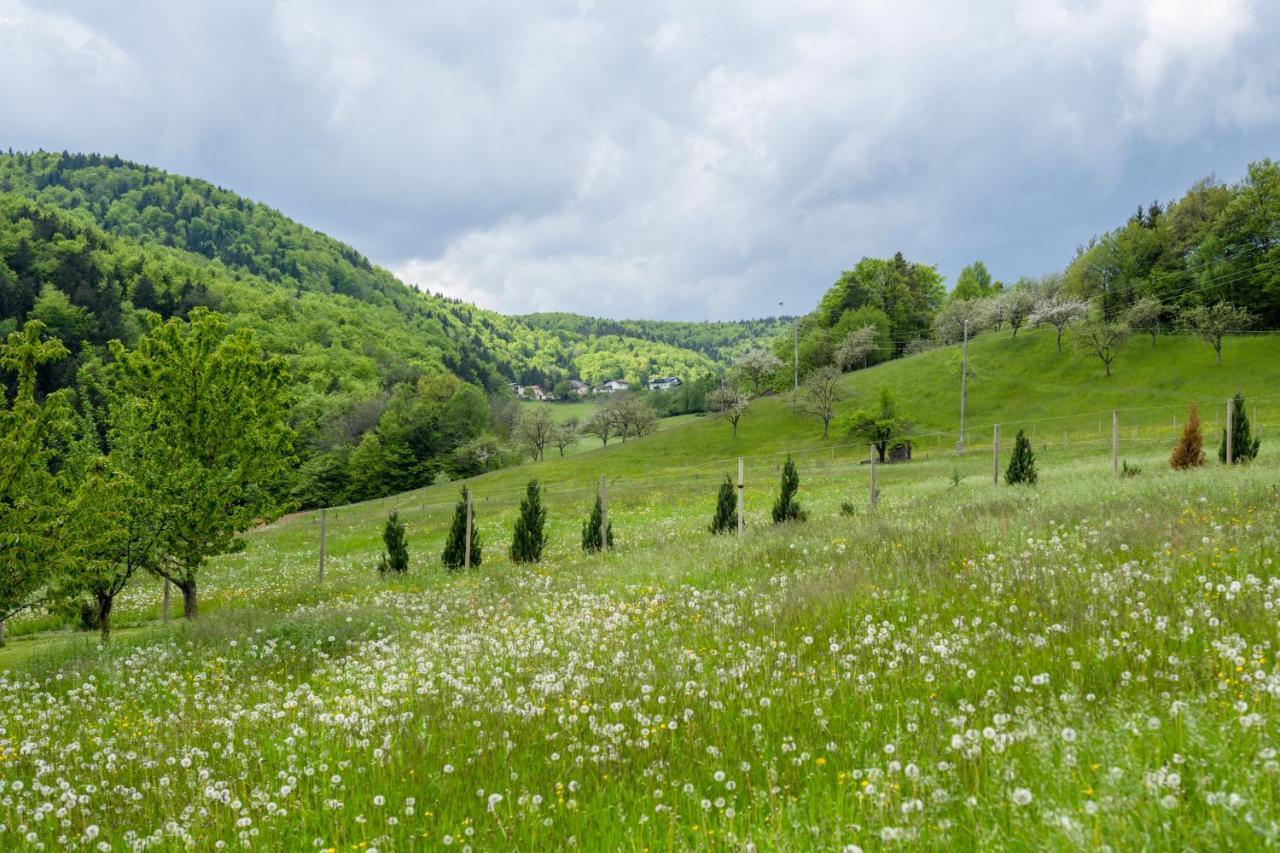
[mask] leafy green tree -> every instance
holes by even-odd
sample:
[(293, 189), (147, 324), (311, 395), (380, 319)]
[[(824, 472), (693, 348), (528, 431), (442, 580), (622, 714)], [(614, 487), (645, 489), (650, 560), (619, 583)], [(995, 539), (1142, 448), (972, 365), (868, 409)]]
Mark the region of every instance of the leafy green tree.
[(1038, 476), (1036, 464), (1030, 441), (1025, 435), (1024, 430), (1019, 430), (1016, 437), (1014, 450), (1005, 475), (1006, 484), (1013, 485), (1022, 484), (1033, 485), (1037, 482)]
[(1062, 335), (1068, 326), (1086, 317), (1088, 312), (1088, 304), (1084, 301), (1058, 295), (1049, 295), (1041, 298), (1029, 319), (1033, 325), (1050, 325), (1055, 327), (1057, 350), (1060, 354), (1062, 347)]
[(730, 475), (726, 475), (724, 481), (720, 484), (717, 494), (716, 508), (710, 528), (711, 534), (718, 534), (734, 532), (737, 526), (737, 514), (735, 488)]
[(81, 367), (77, 392), (79, 403), (75, 434), (67, 453), (63, 470), (79, 497), (76, 514), (81, 544), (75, 566), (52, 585), (51, 598), (62, 608), (73, 609), (78, 603), (91, 614), (90, 622), (99, 629), (103, 643), (109, 641), (114, 601), (137, 573), (156, 569), (159, 545), (166, 531), (161, 521), (166, 517), (132, 472), (147, 464), (138, 454), (149, 448), (144, 436), (129, 431), (140, 423), (134, 419), (113, 417), (122, 410), (120, 397), (97, 358)]
[(59, 392), (37, 402), (35, 395), (37, 367), (67, 356), (67, 349), (58, 341), (45, 338), (41, 321), (28, 321), (20, 332), (11, 332), (0, 345), (0, 368), (17, 375), (17, 387), (11, 403), (0, 387), (0, 602), (0, 623), (34, 603), (35, 597), (66, 570), (75, 557), (77, 538), (66, 529), (75, 512), (66, 492), (63, 477), (53, 472), (56, 448), (65, 435), (69, 419), (68, 392)]
[(751, 401), (747, 395), (735, 387), (727, 385), (723, 385), (708, 395), (706, 404), (708, 410), (731, 424), (732, 437), (736, 439), (736, 430), (739, 422), (749, 409)]
[(830, 424), (835, 415), (838, 404), (847, 398), (847, 394), (840, 386), (840, 370), (834, 367), (825, 367), (811, 373), (791, 396), (791, 407), (798, 413), (815, 417), (821, 421), (823, 426), (822, 439), (828, 438)]
[(772, 509), (772, 518), (775, 524), (790, 521), (803, 521), (808, 517), (795, 500), (795, 496), (799, 487), (799, 479), (797, 470), (789, 454), (783, 466), (781, 477), (780, 492)]
[(874, 446), (880, 462), (885, 462), (888, 451), (901, 441), (911, 430), (911, 422), (900, 413), (889, 389), (882, 387), (879, 397), (879, 407), (875, 410), (858, 410), (840, 421), (840, 429), (850, 436)]
[(749, 352), (740, 357), (734, 364), (734, 369), (750, 387), (751, 393), (758, 394), (769, 378), (782, 370), (784, 364), (782, 360), (772, 353), (762, 349), (757, 349)]
[(551, 442), (558, 450), (561, 458), (563, 458), (567, 449), (576, 445), (579, 441), (581, 436), (578, 419), (573, 416), (560, 423), (552, 433)]
[(1212, 306), (1196, 306), (1183, 311), (1180, 318), (1184, 328), (1209, 343), (1215, 353), (1217, 364), (1221, 366), (1223, 341), (1228, 334), (1246, 330), (1253, 325), (1256, 318), (1245, 309), (1236, 307), (1223, 302), (1219, 302)]
[(602, 551), (606, 543), (609, 548), (613, 548), (614, 543), (611, 519), (607, 525), (607, 529), (602, 537), (603, 509), (601, 496), (597, 495), (594, 502), (592, 511), (583, 526), (582, 533), (582, 549), (587, 552), (598, 552)]
[[(1241, 464), (1248, 463), (1256, 457), (1260, 446), (1260, 437), (1253, 436), (1242, 393), (1237, 393), (1232, 400), (1231, 434), (1232, 438), (1232, 464)], [(1219, 460), (1224, 463), (1227, 461), (1226, 448), (1227, 431), (1224, 425), (1218, 454)]]
[(1144, 332), (1150, 334), (1153, 348), (1155, 347), (1161, 319), (1165, 312), (1164, 304), (1152, 297), (1142, 297), (1128, 309), (1125, 319), (1130, 328), (1137, 332)]
[(510, 556), (514, 563), (527, 563), (539, 561), (547, 541), (547, 536), (545, 532), (546, 511), (542, 504), (542, 492), (537, 480), (532, 478), (527, 485), (525, 497), (521, 501), (519, 514), (514, 527)]
[(1129, 328), (1124, 322), (1105, 319), (1100, 313), (1081, 323), (1076, 344), (1082, 353), (1097, 358), (1103, 363), (1106, 377), (1112, 376), (1112, 364), (1129, 336)]
[[(466, 562), (467, 522), (467, 508), (468, 490), (464, 488), (456, 508), (442, 555), (442, 563), (448, 571), (455, 572), (463, 568)], [(479, 532), (475, 523), (473, 506), (471, 534), (471, 563), (472, 567), (481, 565), (482, 556)]]
[(963, 268), (957, 279), (951, 294), (951, 300), (971, 300), (991, 296), (994, 291), (992, 278), (984, 263), (979, 260)]
[(288, 376), (283, 359), (264, 355), (251, 330), (228, 331), (226, 319), (203, 308), (192, 309), (189, 323), (176, 318), (164, 323), (152, 314), (149, 332), (131, 352), (116, 342), (112, 347), (122, 398), (116, 426), (130, 435), (136, 462), (131, 474), (154, 503), (157, 521), (163, 529), (155, 571), (183, 591), (186, 618), (197, 616), (197, 582), (206, 559), (244, 547), (238, 534), (272, 515), (292, 469), (292, 433), (288, 420)]
[(384, 548), (378, 567), (379, 573), (384, 576), (405, 574), (409, 566), (406, 527), (399, 517), (397, 510), (393, 510), (389, 515), (384, 525), (383, 534)]
[(603, 446), (607, 446), (608, 440), (615, 435), (615, 424), (614, 419), (607, 410), (602, 407), (595, 409), (582, 425), (582, 432), (593, 436), (601, 440)]

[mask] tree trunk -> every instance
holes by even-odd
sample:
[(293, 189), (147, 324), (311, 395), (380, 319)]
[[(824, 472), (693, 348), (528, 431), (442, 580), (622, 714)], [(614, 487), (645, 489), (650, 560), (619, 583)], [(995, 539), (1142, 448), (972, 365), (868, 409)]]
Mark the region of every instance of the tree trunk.
[(197, 592), (197, 587), (195, 579), (191, 579), (176, 584), (183, 594), (183, 603), (184, 617), (188, 620), (194, 620), (198, 615)]
[(100, 635), (102, 643), (108, 643), (110, 639), (110, 621), (114, 600), (114, 596), (99, 594), (97, 597), (98, 614), (98, 619), (100, 630)]
[(1219, 343), (1215, 348), (1216, 357), (1216, 361), (1217, 365), (1221, 366), (1221, 344)]
[(824, 419), (823, 423), (824, 423), (823, 439), (827, 439), (829, 430), (829, 419)]
[(1057, 331), (1057, 352), (1061, 354), (1061, 338), (1063, 330), (1060, 326)]
[(4, 647), (6, 643), (5, 641), (6, 627), (6, 623), (4, 619), (0, 619), (0, 647)]

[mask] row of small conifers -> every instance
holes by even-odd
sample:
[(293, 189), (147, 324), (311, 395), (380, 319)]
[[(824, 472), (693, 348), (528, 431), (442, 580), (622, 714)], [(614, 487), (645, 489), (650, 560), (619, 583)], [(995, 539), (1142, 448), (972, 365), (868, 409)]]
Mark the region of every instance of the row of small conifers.
[[(521, 503), (508, 553), (513, 563), (539, 562), (548, 540), (546, 529), (547, 513), (542, 500), (542, 488), (536, 479), (530, 479)], [(484, 553), (468, 492), (464, 487), (440, 558), (445, 568), (453, 573), (467, 566), (480, 566)], [(1257, 454), (1261, 439), (1253, 434), (1242, 395), (1233, 398), (1230, 437), (1224, 428), (1218, 455), (1221, 461), (1236, 464), (1250, 462)], [(383, 535), (385, 548), (378, 567), (382, 574), (399, 574), (408, 570), (409, 559), (405, 526), (395, 511), (386, 520)], [(1193, 404), (1185, 429), (1170, 458), (1171, 467), (1180, 470), (1204, 465), (1203, 437), (1197, 409)], [(771, 511), (773, 522), (804, 521), (807, 516), (795, 499), (800, 480), (792, 458), (788, 457), (782, 469), (780, 491)], [(581, 547), (585, 552), (598, 552), (614, 546), (612, 521), (606, 521), (602, 497), (599, 493), (582, 528)], [(1005, 478), (1010, 485), (1035, 485), (1039, 475), (1030, 442), (1020, 430)], [(726, 475), (718, 490), (710, 532), (717, 535), (734, 531), (738, 524), (737, 498), (731, 477)], [(1136, 476), (1141, 470), (1125, 462), (1124, 476)], [(846, 515), (854, 512), (852, 504), (846, 503), (841, 508)]]
[[(542, 487), (536, 479), (530, 479), (521, 502), (508, 553), (514, 563), (532, 563), (540, 561), (549, 537), (546, 531), (547, 512), (543, 502)], [(464, 488), (453, 517), (441, 557), (442, 564), (450, 572), (460, 571), (465, 566), (480, 566), (483, 559), (483, 546), (476, 523), (473, 504), (469, 506), (468, 490)], [(383, 532), (384, 551), (378, 564), (378, 571), (386, 576), (408, 571), (409, 560), (406, 527), (396, 510), (387, 517)], [(805, 520), (806, 515), (794, 498), (800, 485), (794, 461), (788, 456), (782, 470), (780, 490), (772, 510), (774, 523)], [(612, 520), (606, 521), (601, 495), (597, 494), (590, 512), (582, 527), (581, 546), (585, 552), (599, 552), (614, 545)], [(737, 526), (737, 499), (731, 477), (726, 475), (718, 491), (710, 532), (716, 534), (733, 532)]]

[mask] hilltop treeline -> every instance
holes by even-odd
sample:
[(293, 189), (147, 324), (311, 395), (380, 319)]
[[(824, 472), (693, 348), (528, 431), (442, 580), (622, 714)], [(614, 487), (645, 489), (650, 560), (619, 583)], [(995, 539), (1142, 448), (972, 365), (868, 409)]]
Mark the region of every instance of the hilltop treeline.
[[(1023, 325), (1054, 325), (1061, 343), (1064, 329), (1078, 325), (1108, 342), (1132, 332), (1186, 329), (1211, 339), (1224, 333), (1280, 329), (1280, 165), (1265, 159), (1250, 165), (1243, 180), (1231, 185), (1206, 177), (1175, 202), (1142, 204), (1124, 225), (1082, 244), (1064, 270), (1033, 279), (1025, 277), (1008, 284), (994, 280), (981, 261), (965, 267), (949, 295), (936, 269), (895, 256), (890, 259), (864, 258), (830, 287), (815, 310), (799, 321), (799, 365), (801, 376), (828, 365), (851, 370), (962, 338), (966, 327), (970, 335), (1008, 328), (1014, 336)], [(774, 377), (774, 386), (786, 385), (793, 360), (793, 341), (789, 330), (775, 336), (772, 351), (783, 364)]]
[[(511, 461), (512, 406), (503, 400), (509, 381), (550, 389), (574, 377), (593, 384), (620, 377), (637, 386), (652, 376), (675, 375), (703, 385), (722, 368), (710, 349), (685, 347), (678, 334), (639, 336), (633, 327), (602, 334), (550, 330), (407, 286), (351, 248), (225, 189), (118, 158), (90, 154), (0, 153), (0, 338), (35, 318), (69, 353), (39, 367), (38, 393), (73, 387), (84, 362), (108, 357), (107, 342), (136, 343), (146, 328), (146, 315), (183, 319), (200, 306), (225, 314), (233, 328), (253, 328), (268, 352), (286, 357), (296, 388), (293, 410), (300, 460), (296, 498), (307, 506), (384, 495), (426, 483), (439, 475), (462, 476)], [(678, 324), (691, 334), (698, 324)]]

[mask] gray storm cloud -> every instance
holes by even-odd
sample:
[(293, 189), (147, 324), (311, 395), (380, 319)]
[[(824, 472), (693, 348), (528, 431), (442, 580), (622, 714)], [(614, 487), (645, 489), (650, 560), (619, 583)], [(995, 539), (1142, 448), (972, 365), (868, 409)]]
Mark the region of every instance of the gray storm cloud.
[(300, 0), (276, 3), (0, 2), (0, 145), (110, 152), (210, 180), (260, 200), (356, 246), (409, 282), (508, 312), (567, 310), (616, 316), (728, 318), (807, 308), (838, 274), (862, 256), (903, 252), (953, 274), (977, 257), (1006, 280), (1062, 267), (1080, 241), (1121, 221), (1139, 202), (1171, 197), (1208, 172), (1235, 179), (1248, 161), (1275, 154), (1280, 112), (1279, 8), (1249, 0), (941, 3), (827, 2), (721, 4), (347, 3)]

